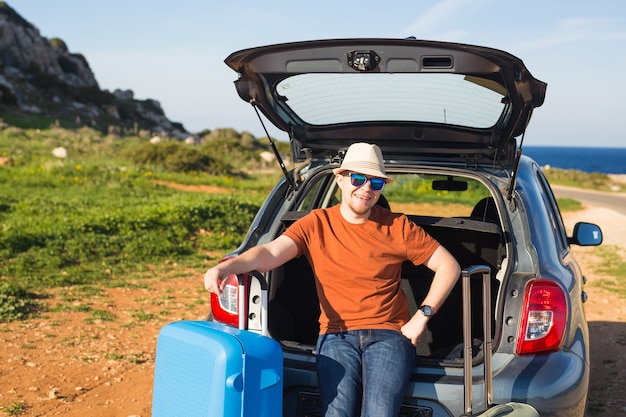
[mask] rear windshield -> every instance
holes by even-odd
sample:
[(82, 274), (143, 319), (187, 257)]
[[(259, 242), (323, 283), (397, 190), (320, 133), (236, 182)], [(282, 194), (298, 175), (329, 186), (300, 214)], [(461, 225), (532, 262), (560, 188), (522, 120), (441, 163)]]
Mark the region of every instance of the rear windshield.
[[(468, 217), (484, 221), (499, 222), (499, 217), (489, 191), (485, 185), (476, 180), (468, 178), (425, 174), (403, 174), (393, 173), (394, 182), (386, 184), (379, 202), (394, 211), (413, 215), (447, 217)], [(320, 178), (308, 189), (309, 191), (298, 206), (298, 211), (307, 211), (320, 207), (329, 207), (339, 203), (341, 199), (341, 191), (334, 180), (334, 175), (326, 178)]]
[(373, 121), (426, 122), (477, 128), (489, 128), (495, 125), (505, 110), (504, 89), (500, 84), (479, 77), (445, 73), (411, 73), (360, 73), (356, 74), (314, 73), (296, 75), (283, 80), (278, 84), (276, 90), (285, 104), (307, 124), (316, 125), (328, 125), (344, 123)]

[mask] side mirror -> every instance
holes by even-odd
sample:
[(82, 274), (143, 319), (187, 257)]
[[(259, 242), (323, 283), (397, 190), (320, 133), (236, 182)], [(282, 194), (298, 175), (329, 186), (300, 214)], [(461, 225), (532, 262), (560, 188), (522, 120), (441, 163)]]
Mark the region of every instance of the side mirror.
[(603, 240), (602, 232), (599, 226), (590, 223), (582, 222), (578, 222), (574, 227), (573, 233), (572, 237), (567, 238), (570, 244), (575, 244), (581, 246), (597, 246), (601, 244)]

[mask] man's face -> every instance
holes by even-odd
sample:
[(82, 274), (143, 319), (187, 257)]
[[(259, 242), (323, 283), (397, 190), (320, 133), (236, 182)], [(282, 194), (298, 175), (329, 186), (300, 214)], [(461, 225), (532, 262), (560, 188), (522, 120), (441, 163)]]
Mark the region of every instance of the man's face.
[(352, 185), (350, 174), (350, 172), (344, 172), (337, 175), (337, 181), (342, 191), (342, 205), (344, 205), (357, 215), (363, 215), (368, 213), (378, 200), (382, 190), (380, 191), (376, 191), (372, 190), (370, 179), (372, 177), (366, 176), (368, 179), (363, 185), (359, 187)]

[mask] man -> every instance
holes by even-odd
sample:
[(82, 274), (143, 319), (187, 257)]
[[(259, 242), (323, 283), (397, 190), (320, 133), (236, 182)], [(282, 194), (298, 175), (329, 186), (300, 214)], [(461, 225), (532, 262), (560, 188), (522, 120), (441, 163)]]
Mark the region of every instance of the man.
[[(317, 369), (323, 410), (326, 417), (345, 416), (397, 417), (415, 361), (415, 344), (426, 328), (429, 317), (440, 308), (459, 277), (460, 267), (450, 253), (403, 214), (394, 213), (376, 205), (385, 184), (394, 181), (386, 175), (382, 154), (377, 145), (356, 143), (349, 147), (340, 168), (333, 170), (342, 193), (342, 203), (331, 208), (315, 210), (295, 223), (273, 241), (253, 248), (208, 270), (204, 278), (205, 289), (216, 294), (222, 290), (221, 282), (227, 276), (256, 270), (264, 272), (273, 269), (298, 256), (306, 255), (314, 271), (320, 307), (320, 334), (317, 344)], [(418, 312), (409, 319), (407, 299), (400, 288), (402, 262), (407, 260), (417, 265), (424, 264), (435, 272), (431, 287)]]

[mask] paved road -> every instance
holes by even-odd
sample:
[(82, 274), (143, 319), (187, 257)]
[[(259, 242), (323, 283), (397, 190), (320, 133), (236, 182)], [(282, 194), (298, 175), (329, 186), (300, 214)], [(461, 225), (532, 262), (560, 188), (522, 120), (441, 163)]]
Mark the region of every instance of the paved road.
[(622, 214), (626, 214), (626, 193), (615, 193), (595, 191), (562, 186), (556, 185), (552, 185), (553, 191), (557, 197), (563, 197), (575, 199), (581, 202), (596, 206), (605, 207), (616, 211)]

